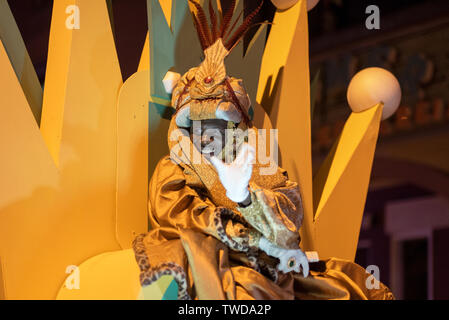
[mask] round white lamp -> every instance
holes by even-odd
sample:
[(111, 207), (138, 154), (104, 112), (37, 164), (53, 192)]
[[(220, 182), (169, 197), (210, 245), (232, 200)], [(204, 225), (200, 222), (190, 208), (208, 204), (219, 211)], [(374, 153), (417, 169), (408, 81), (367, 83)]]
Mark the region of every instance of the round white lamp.
[(367, 68), (359, 72), (352, 78), (347, 91), (347, 100), (353, 112), (362, 112), (382, 102), (384, 104), (382, 117), (383, 121), (393, 115), (399, 106), (401, 99), (401, 89), (398, 81), (392, 73), (384, 69), (376, 67)]
[[(275, 5), (277, 9), (282, 10), (288, 9), (289, 8), (296, 4), (299, 0), (271, 0), (274, 5)], [(307, 10), (309, 11), (315, 7), (319, 1), (320, 0), (307, 0)]]

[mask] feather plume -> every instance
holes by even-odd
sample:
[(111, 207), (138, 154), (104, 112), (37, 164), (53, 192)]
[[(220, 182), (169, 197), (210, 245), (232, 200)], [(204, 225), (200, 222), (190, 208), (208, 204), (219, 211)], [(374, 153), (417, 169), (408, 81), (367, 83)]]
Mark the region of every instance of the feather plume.
[(229, 49), (234, 47), (242, 37), (248, 30), (252, 21), (257, 14), (261, 8), (263, 4), (263, 0), (262, 0), (259, 6), (249, 15), (246, 18), (242, 24), (235, 32), (233, 36), (226, 42), (225, 46), (229, 51)]
[(209, 24), (208, 23), (207, 18), (203, 9), (200, 4), (193, 0), (187, 0), (190, 2), (196, 7), (197, 11), (196, 15), (198, 24), (200, 27), (204, 36), (206, 41), (207, 47), (211, 45), (212, 43), (210, 32)]
[(222, 38), (224, 34), (232, 19), (232, 17), (235, 7), (236, 2), (235, 0), (231, 0), (231, 3), (229, 8), (226, 12), (225, 17), (224, 15), (220, 31), (220, 35)]
[(234, 22), (230, 29), (228, 30), (230, 31), (225, 32), (225, 33), (222, 38), (223, 40), (223, 42), (225, 42), (226, 36), (230, 34), (231, 34), (240, 18), (243, 13), (243, 10), (242, 10), (235, 21)]
[(214, 9), (212, 6), (212, 0), (209, 0), (209, 13), (212, 26), (211, 32), (212, 36), (212, 43), (216, 43), (214, 42), (218, 39), (217, 28), (217, 17)]
[(201, 28), (197, 19), (195, 15), (191, 15), (193, 16), (193, 20), (195, 28), (196, 28), (198, 37), (203, 51), (209, 46), (206, 40)]

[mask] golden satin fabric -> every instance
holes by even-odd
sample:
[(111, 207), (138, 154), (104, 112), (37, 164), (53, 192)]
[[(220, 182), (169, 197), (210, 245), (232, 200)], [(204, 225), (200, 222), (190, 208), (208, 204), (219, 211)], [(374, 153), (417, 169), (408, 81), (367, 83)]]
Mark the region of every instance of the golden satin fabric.
[[(277, 260), (258, 250), (257, 245), (261, 235), (282, 247), (295, 249), (299, 247), (299, 230), (302, 220), (302, 207), (298, 184), (288, 179), (284, 170), (280, 169), (272, 176), (259, 176), (256, 163), (250, 183), (252, 203), (248, 208), (239, 208), (228, 199), (213, 167), (207, 163), (196, 165), (172, 156), (161, 159), (155, 171), (149, 185), (149, 216), (152, 230), (146, 234), (138, 236), (134, 242), (134, 249), (141, 272), (140, 279), (143, 286), (151, 284), (164, 275), (172, 275), (178, 283), (179, 299), (393, 299), (393, 295), (387, 287), (380, 283), (380, 289), (367, 289), (365, 282), (370, 275), (361, 267), (354, 263), (337, 259), (331, 259), (310, 264), (310, 274), (306, 279), (300, 274), (292, 272), (285, 274), (276, 270)], [(182, 149), (190, 148), (187, 143)]]
[[(159, 163), (150, 184), (150, 220), (153, 230), (143, 237), (144, 252), (140, 252), (146, 256), (147, 264), (141, 263), (142, 275), (149, 269), (155, 269), (167, 262), (172, 262), (184, 269), (187, 291), (191, 299), (393, 299), (392, 293), (381, 283), (379, 289), (367, 290), (365, 283), (368, 275), (362, 267), (348, 261), (333, 259), (311, 264), (310, 276), (306, 278), (299, 274), (292, 273), (286, 274), (280, 273), (276, 283), (265, 274), (252, 268), (245, 253), (232, 250), (223, 242), (214, 222), (216, 207), (207, 196), (198, 194), (194, 189), (186, 185), (186, 179), (182, 169), (167, 157)], [(276, 260), (261, 253), (259, 259), (276, 266)], [(158, 272), (154, 272), (153, 281), (165, 274), (169, 274), (163, 268)], [(136, 253), (139, 262), (139, 252)]]

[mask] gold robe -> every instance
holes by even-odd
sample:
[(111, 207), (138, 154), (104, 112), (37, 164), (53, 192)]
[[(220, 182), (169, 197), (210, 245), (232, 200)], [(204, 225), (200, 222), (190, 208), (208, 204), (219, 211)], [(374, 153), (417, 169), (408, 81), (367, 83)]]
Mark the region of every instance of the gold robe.
[(301, 200), (298, 184), (289, 180), (285, 171), (279, 168), (275, 174), (268, 176), (258, 174), (258, 164), (254, 166), (250, 184), (252, 204), (245, 208), (240, 208), (228, 199), (213, 167), (209, 164), (195, 165), (172, 154), (164, 158), (158, 163), (149, 185), (149, 216), (152, 230), (135, 238), (133, 245), (137, 262), (141, 270), (140, 279), (142, 286), (149, 285), (164, 275), (171, 275), (178, 282), (178, 299), (294, 299), (394, 299), (391, 291), (380, 282), (380, 289), (368, 289), (365, 282), (369, 276), (362, 267), (354, 263), (334, 258), (310, 264), (310, 275), (306, 278), (295, 272), (284, 274), (276, 269), (278, 260), (265, 254), (257, 245), (261, 235), (281, 247), (292, 249), (299, 248), (300, 239), (299, 232), (303, 216)]

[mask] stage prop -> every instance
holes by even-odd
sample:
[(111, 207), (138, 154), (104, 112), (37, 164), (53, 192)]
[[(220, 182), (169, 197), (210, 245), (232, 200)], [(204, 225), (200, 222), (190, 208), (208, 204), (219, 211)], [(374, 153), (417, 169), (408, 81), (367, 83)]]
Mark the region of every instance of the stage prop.
[(9, 58), (12, 66), (20, 83), (33, 114), (37, 122), (40, 123), (42, 108), (42, 99), (43, 91), (32, 63), (18, 28), (7, 1), (0, 1), (0, 36)]
[[(24, 45), (13, 48), (7, 36), (21, 37), (9, 11), (1, 10), (0, 39), (0, 153), (0, 280), (0, 295), (7, 299), (164, 299), (176, 297), (176, 286), (168, 276), (142, 291), (139, 282), (139, 271), (131, 247), (132, 238), (147, 230), (148, 182), (157, 161), (167, 153), (166, 136), (171, 113), (170, 96), (165, 90), (162, 81), (168, 70), (183, 74), (188, 67), (199, 63), (200, 48), (192, 48), (191, 43), (198, 44), (186, 0), (148, 0), (149, 31), (137, 72), (123, 84), (110, 23), (106, 1), (54, 0), (45, 86), (42, 99)], [(264, 45), (266, 26), (261, 26), (249, 50), (244, 53), (240, 43), (229, 58), (229, 73), (239, 69), (234, 75), (244, 78), (256, 110), (255, 124), (259, 127), (279, 129), (280, 164), (300, 186), (305, 216), (301, 234), (303, 251), (317, 251), (321, 259), (332, 256), (349, 260), (354, 259), (378, 132), (385, 101), (375, 101), (361, 112), (353, 112), (347, 121), (343, 131), (317, 175), (312, 180), (309, 59), (308, 49), (307, 1), (300, 0), (287, 9), (277, 11), (268, 39)], [(66, 7), (70, 5), (78, 5), (83, 18), (80, 30), (66, 28)], [(80, 288), (69, 290), (65, 283), (67, 266), (79, 266)], [(43, 115), (38, 123), (40, 107)], [(5, 30), (13, 31), (5, 37)]]
[[(116, 235), (117, 129), (117, 99), (122, 80), (107, 8), (105, 1), (62, 1), (54, 1), (42, 112), (41, 125), (37, 123), (20, 83), (3, 46), (0, 50), (0, 61), (2, 73), (0, 80), (0, 154), (0, 250), (5, 298), (10, 299), (54, 299), (59, 289), (64, 283), (67, 267), (73, 265), (78, 266), (87, 259), (101, 253), (121, 249)], [(83, 14), (81, 29), (66, 28), (66, 7), (75, 3)]]

